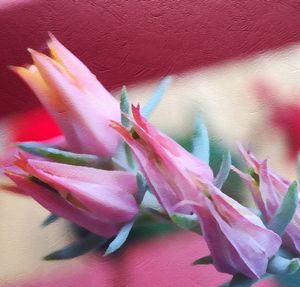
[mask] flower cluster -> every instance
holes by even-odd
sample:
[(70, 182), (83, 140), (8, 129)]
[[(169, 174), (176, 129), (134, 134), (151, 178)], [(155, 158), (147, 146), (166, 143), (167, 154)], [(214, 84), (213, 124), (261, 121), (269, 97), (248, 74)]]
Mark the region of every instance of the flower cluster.
[[(224, 157), (219, 173), (215, 176), (206, 158), (208, 140), (203, 129), (194, 140), (195, 154), (189, 152), (149, 123), (139, 106), (129, 106), (125, 90), (121, 97), (121, 105), (97, 80), (87, 67), (51, 35), (48, 44), (51, 57), (29, 49), (34, 64), (27, 67), (11, 67), (15, 72), (26, 82), (52, 116), (63, 133), (59, 145), (51, 146), (38, 143), (21, 143), (19, 151), (5, 173), (15, 184), (20, 192), (32, 197), (55, 216), (62, 217), (106, 239), (109, 246), (107, 252), (112, 253), (124, 242), (137, 218), (146, 210), (152, 209), (145, 198), (154, 198), (160, 207), (154, 211), (180, 226), (187, 227), (203, 236), (209, 248), (211, 261), (218, 271), (256, 280), (262, 277), (267, 272), (292, 272), (299, 268), (298, 260), (280, 257), (277, 253), (283, 247), (297, 256), (300, 255), (300, 217), (298, 205), (296, 185), (283, 179), (268, 168), (266, 161), (260, 162), (250, 153), (240, 146), (241, 155), (249, 167), (249, 172), (245, 173), (231, 166), (230, 156)], [(224, 193), (222, 188), (231, 168), (237, 172), (252, 193), (256, 205), (262, 216), (258, 215)]]

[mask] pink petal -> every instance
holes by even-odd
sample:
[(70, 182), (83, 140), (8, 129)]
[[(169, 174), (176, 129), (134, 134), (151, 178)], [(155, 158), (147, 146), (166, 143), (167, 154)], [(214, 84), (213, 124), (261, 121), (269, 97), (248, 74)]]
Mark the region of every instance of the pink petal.
[(63, 199), (56, 193), (38, 185), (31, 181), (25, 176), (13, 173), (7, 173), (8, 176), (25, 192), (32, 197), (44, 207), (53, 213), (57, 215), (73, 222), (101, 236), (110, 237), (114, 235), (118, 232), (118, 227), (114, 225), (103, 222), (99, 219), (95, 218), (85, 211), (81, 209), (77, 208), (73, 206)]
[[(275, 215), (276, 211), (279, 207), (282, 199), (284, 197), (280, 197), (273, 185), (271, 177), (267, 166), (267, 162), (263, 161), (259, 168), (259, 177), (260, 181), (259, 185), (260, 193), (261, 200), (263, 201), (263, 205), (259, 207), (261, 211), (268, 222), (274, 215)], [(288, 188), (288, 186), (287, 185), (286, 192)]]
[(81, 88), (94, 95), (98, 96), (103, 101), (107, 103), (107, 105), (113, 104), (115, 105), (116, 100), (112, 98), (111, 94), (107, 91), (90, 71), (80, 60), (65, 47), (50, 33), (50, 41), (48, 41), (48, 46), (55, 60), (57, 60), (76, 80), (79, 84)]
[(39, 178), (52, 186), (57, 190), (65, 191), (72, 195), (84, 205), (95, 217), (100, 218), (102, 221), (115, 223), (128, 222), (137, 214), (138, 208), (135, 200), (133, 196), (125, 191), (126, 190), (118, 189), (113, 186), (108, 186), (91, 183), (83, 182), (55, 176), (46, 175)]
[(186, 195), (190, 198), (195, 198), (195, 191), (198, 195), (198, 191), (193, 187), (191, 187), (192, 183), (185, 176), (185, 175), (178, 170), (178, 166), (171, 157), (164, 156), (163, 160), (152, 151), (150, 145), (146, 146), (138, 141), (131, 137), (130, 133), (123, 127), (118, 124), (113, 124), (114, 128), (118, 130), (124, 139), (131, 148), (143, 172), (151, 189), (155, 194), (158, 200), (168, 213), (174, 213), (174, 206), (185, 198), (185, 194), (193, 193), (193, 195)]
[(86, 167), (74, 166), (44, 161), (34, 160), (27, 160), (21, 154), (20, 157), (16, 162), (16, 164), (32, 175), (39, 179), (63, 194), (71, 195), (78, 201), (95, 216), (101, 218), (102, 221), (117, 223), (118, 222), (126, 222), (132, 219), (138, 213), (138, 208), (135, 199), (132, 194), (137, 191), (137, 185), (135, 176), (129, 172), (115, 171), (108, 171)]
[(198, 159), (187, 151), (172, 139), (168, 137), (163, 134), (146, 120), (146, 119), (141, 116), (138, 108), (132, 107), (132, 112), (135, 120), (137, 124), (133, 125), (136, 131), (146, 144), (150, 146), (153, 151), (164, 160), (166, 158), (172, 158), (172, 160), (176, 161), (177, 165), (183, 167), (187, 170), (202, 178), (206, 178), (209, 182), (213, 179), (213, 175), (212, 171), (209, 166), (205, 163)]
[[(258, 278), (265, 273), (269, 257), (275, 254), (279, 248), (281, 243), (280, 236), (265, 228), (259, 218), (254, 215), (250, 215), (249, 211), (233, 200), (228, 201), (227, 197), (218, 192), (217, 194), (212, 193), (213, 199), (212, 203), (207, 197), (205, 207), (196, 209), (202, 225), (201, 226), (212, 255), (214, 259), (214, 263), (219, 271), (232, 273), (233, 274), (240, 272), (252, 278)], [(242, 214), (245, 210), (247, 214)]]
[(94, 168), (81, 166), (75, 166), (66, 164), (44, 161), (37, 160), (33, 160), (29, 159), (28, 163), (37, 173), (41, 172), (60, 177), (77, 180), (79, 181), (97, 184), (104, 186), (108, 186), (113, 187), (117, 189), (121, 189), (129, 193), (135, 193), (137, 189), (136, 177), (132, 173), (124, 171), (112, 171), (102, 170)]

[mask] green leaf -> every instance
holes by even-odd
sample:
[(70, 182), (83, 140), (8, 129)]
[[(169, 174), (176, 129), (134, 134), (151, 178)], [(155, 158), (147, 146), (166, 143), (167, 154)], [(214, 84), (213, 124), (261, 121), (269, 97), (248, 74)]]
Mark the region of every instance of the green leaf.
[(43, 258), (45, 260), (60, 260), (71, 259), (85, 254), (90, 251), (100, 247), (100, 246), (104, 244), (107, 240), (106, 238), (102, 238), (94, 234), (90, 234), (84, 238), (65, 247), (52, 253), (51, 253)]
[(109, 255), (113, 253), (119, 249), (126, 241), (133, 226), (134, 222), (134, 220), (130, 222), (123, 226), (117, 235), (109, 245), (104, 255), (105, 256)]
[(282, 235), (285, 231), (286, 228), (292, 219), (296, 211), (298, 203), (298, 196), (297, 183), (293, 182), (288, 189), (288, 190), (284, 197), (280, 207), (278, 209), (276, 213), (269, 223), (268, 228), (272, 230), (279, 235)]
[(110, 159), (103, 159), (97, 156), (88, 154), (79, 154), (67, 151), (62, 150), (49, 146), (41, 144), (37, 142), (26, 142), (18, 144), (21, 149), (32, 154), (40, 156), (45, 158), (50, 159), (56, 162), (69, 164), (73, 165), (93, 167), (107, 169), (112, 169), (112, 163)]
[(42, 222), (41, 226), (44, 227), (45, 227), (54, 222), (58, 219), (59, 219), (59, 216), (58, 216), (54, 214), (49, 214), (51, 215), (48, 215), (46, 219)]
[(258, 280), (249, 278), (242, 274), (237, 274), (233, 276), (231, 280), (227, 286), (230, 287), (249, 287), (253, 285), (253, 284)]
[(273, 258), (271, 258), (268, 264), (267, 272), (273, 274), (293, 274), (297, 271), (298, 271), (300, 267), (300, 263), (299, 258), (288, 259), (281, 256), (273, 256)]
[(160, 213), (165, 213), (164, 210), (161, 205), (158, 201), (156, 197), (148, 190), (147, 190), (145, 194), (141, 203), (141, 207), (144, 209), (151, 210), (155, 210)]
[(164, 94), (170, 83), (172, 78), (169, 76), (167, 76), (161, 81), (159, 85), (150, 99), (143, 108), (142, 107), (141, 113), (144, 117), (148, 118), (160, 102)]
[(139, 172), (138, 172), (136, 176), (137, 182), (138, 191), (137, 192), (137, 201), (139, 205), (143, 200), (145, 194), (147, 190), (147, 184), (145, 179), (143, 175)]
[(126, 143), (124, 143), (124, 147), (125, 153), (126, 154), (127, 164), (129, 168), (131, 171), (135, 171), (137, 170), (137, 166), (135, 161), (131, 150), (128, 144)]
[(195, 129), (193, 137), (192, 146), (192, 153), (198, 158), (206, 163), (209, 163), (209, 141), (208, 132), (206, 127), (200, 115), (197, 115), (195, 122)]
[(121, 122), (124, 127), (128, 127), (130, 126), (130, 122), (128, 118), (125, 116), (130, 114), (130, 104), (128, 98), (128, 94), (125, 86), (124, 85), (121, 92), (120, 101), (120, 108), (122, 112), (121, 118)]
[(188, 215), (177, 213), (173, 213), (170, 217), (173, 222), (178, 226), (181, 228), (186, 229), (193, 229), (199, 227), (199, 223), (196, 216), (194, 215)]
[(220, 189), (222, 188), (222, 187), (229, 175), (231, 166), (231, 155), (229, 151), (227, 151), (227, 152), (223, 154), (223, 157), (222, 161), (221, 166), (217, 175), (214, 180), (214, 185)]
[(209, 255), (207, 256), (206, 256), (194, 261), (193, 264), (194, 265), (205, 265), (212, 264), (213, 262), (213, 260), (211, 256)]

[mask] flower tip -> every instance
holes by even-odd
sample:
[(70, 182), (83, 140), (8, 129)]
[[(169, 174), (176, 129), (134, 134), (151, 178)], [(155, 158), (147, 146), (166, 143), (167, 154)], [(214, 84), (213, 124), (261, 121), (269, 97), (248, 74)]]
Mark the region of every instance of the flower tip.
[(53, 33), (49, 32), (48, 31), (49, 40), (48, 38), (47, 45), (50, 50), (50, 53), (53, 48), (53, 45), (58, 44), (56, 43), (60, 43), (59, 42), (56, 37), (55, 37)]
[(7, 168), (6, 167), (3, 171), (3, 174), (9, 177), (10, 177), (11, 174), (14, 173), (13, 171)]
[(131, 104), (131, 107), (133, 111), (139, 113), (140, 111), (140, 104), (134, 105), (135, 104)]
[(110, 120), (110, 126), (114, 126), (119, 124), (119, 123), (113, 120)]
[(18, 71), (21, 67), (16, 66), (12, 65), (8, 65), (8, 69), (16, 73), (18, 72)]
[(56, 38), (52, 32), (48, 31), (48, 35), (51, 41), (52, 40), (56, 40)]
[(35, 52), (36, 51), (31, 48), (27, 48), (27, 51), (31, 54)]
[(111, 120), (109, 126), (119, 133), (122, 136), (126, 139), (130, 139), (129, 133), (127, 129), (118, 122), (116, 121)]
[(112, 120), (111, 120), (109, 124), (110, 127), (116, 130), (120, 130), (120, 129), (122, 126), (119, 122)]
[(30, 54), (34, 62), (39, 58), (42, 54), (35, 50), (31, 48), (27, 48), (27, 50)]
[(32, 58), (34, 62), (41, 57), (45, 57), (47, 56), (31, 48), (27, 48), (27, 50), (31, 55)]
[(15, 155), (14, 158), (14, 165), (24, 170), (26, 170), (27, 164), (28, 163), (26, 158), (22, 153), (18, 153), (18, 155)]
[(8, 68), (10, 70), (18, 75), (22, 78), (27, 73), (29, 69), (26, 67), (21, 66), (17, 66), (9, 65)]
[(22, 175), (8, 168), (4, 169), (3, 173), (12, 180), (15, 181), (15, 179), (23, 177), (22, 176)]

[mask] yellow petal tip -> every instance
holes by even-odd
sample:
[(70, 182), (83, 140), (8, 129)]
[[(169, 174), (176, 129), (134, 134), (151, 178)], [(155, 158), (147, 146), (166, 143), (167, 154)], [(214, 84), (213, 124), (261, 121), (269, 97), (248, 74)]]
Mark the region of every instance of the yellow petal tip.
[(25, 69), (26, 71), (27, 69), (21, 66), (17, 66), (9, 65), (8, 68), (9, 69), (14, 72), (17, 73), (19, 73)]

